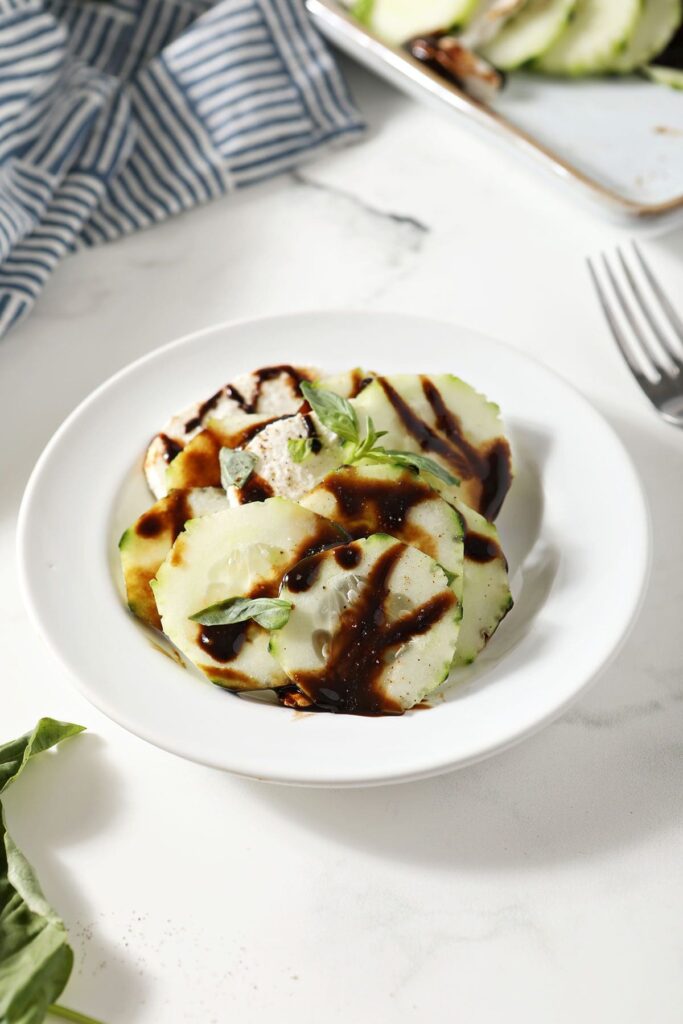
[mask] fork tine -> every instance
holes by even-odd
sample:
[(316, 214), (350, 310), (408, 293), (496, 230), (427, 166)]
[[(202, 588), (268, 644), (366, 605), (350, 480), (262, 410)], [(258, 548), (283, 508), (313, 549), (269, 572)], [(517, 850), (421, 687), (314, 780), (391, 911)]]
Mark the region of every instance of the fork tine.
[[(654, 375), (661, 376), (661, 372), (647, 345), (647, 341), (637, 320), (621, 285), (613, 271), (604, 252), (602, 258), (603, 265), (617, 301), (633, 332), (634, 340), (641, 358), (646, 365), (648, 370)], [(644, 367), (641, 363), (641, 373)]]
[[(614, 314), (606, 291), (597, 273), (592, 260), (588, 257), (587, 262), (589, 271), (601, 306), (610, 328), (615, 341), (622, 355), (641, 387), (647, 391), (650, 383), (645, 376), (635, 359), (628, 341), (617, 318)], [(611, 280), (613, 275), (609, 275)]]
[[(644, 294), (640, 284), (627, 261), (621, 248), (617, 248), (617, 255), (627, 280), (632, 290), (641, 312), (655, 336), (659, 342), (667, 359), (673, 363), (677, 371), (683, 370), (683, 363), (677, 353), (673, 351), (669, 340), (658, 323), (652, 311), (651, 306)], [(659, 370), (661, 363), (657, 361)]]
[(632, 241), (633, 250), (650, 285), (669, 321), (678, 339), (683, 343), (683, 322), (656, 278), (645, 259), (635, 241)]

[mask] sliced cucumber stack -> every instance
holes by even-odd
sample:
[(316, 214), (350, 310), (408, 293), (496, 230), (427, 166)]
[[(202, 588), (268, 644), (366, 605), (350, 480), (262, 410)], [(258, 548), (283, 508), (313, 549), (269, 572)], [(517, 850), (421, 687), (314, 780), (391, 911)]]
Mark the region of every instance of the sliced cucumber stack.
[(293, 606), (287, 624), (272, 634), (269, 648), (287, 676), (317, 708), (344, 713), (371, 714), (402, 713), (440, 685), (449, 674), (458, 636), (459, 607), (443, 568), (427, 555), (386, 535), (378, 534), (305, 559), (286, 576), (279, 595)]
[(371, 417), (377, 429), (388, 431), (381, 443), (387, 448), (419, 453), (434, 459), (461, 480), (457, 488), (460, 499), (492, 520), (498, 514), (512, 479), (511, 452), (505, 437), (498, 407), (456, 376), (444, 375), (398, 375), (378, 378), (365, 388), (352, 403), (364, 424)]
[(210, 514), (228, 508), (227, 498), (222, 490), (208, 488), (191, 490), (175, 490), (152, 506), (124, 533), (119, 542), (120, 555), (129, 609), (141, 620), (154, 628), (161, 629), (161, 622), (150, 583), (188, 520)]
[(629, 73), (647, 63), (663, 51), (674, 36), (681, 22), (682, 12), (681, 0), (644, 0), (644, 6), (632, 36), (625, 48), (614, 59), (610, 65), (610, 70), (621, 73)]
[(231, 625), (203, 626), (189, 618), (204, 609), (232, 597), (276, 597), (282, 576), (295, 564), (310, 553), (345, 540), (341, 530), (331, 522), (285, 499), (273, 498), (262, 503), (231, 509), (189, 521), (151, 582), (164, 631), (177, 648), (213, 682), (234, 690), (251, 690), (279, 687), (287, 682), (283, 672), (268, 652), (269, 633), (252, 620)]
[(678, 90), (683, 90), (683, 70), (659, 65), (649, 65), (642, 70), (654, 83)]
[(578, 76), (603, 72), (610, 69), (616, 57), (628, 44), (636, 28), (641, 11), (641, 0), (577, 0), (573, 18), (558, 40), (535, 64), (536, 69), (549, 74)]
[(422, 34), (464, 25), (474, 13), (478, 5), (478, 0), (422, 0), (418, 3), (413, 0), (358, 0), (353, 6), (355, 15), (383, 40), (399, 46), (412, 38)]
[(354, 540), (378, 533), (387, 534), (415, 547), (432, 558), (446, 569), (451, 579), (451, 588), (461, 606), (463, 595), (464, 524), (461, 515), (418, 475), (410, 471), (379, 465), (343, 467), (327, 476), (313, 491), (300, 501), (303, 506), (338, 523)]
[(547, 52), (555, 43), (566, 29), (576, 5), (577, 0), (528, 0), (522, 10), (508, 21), (491, 42), (482, 48), (481, 54), (495, 66), (504, 70), (513, 70), (529, 63)]

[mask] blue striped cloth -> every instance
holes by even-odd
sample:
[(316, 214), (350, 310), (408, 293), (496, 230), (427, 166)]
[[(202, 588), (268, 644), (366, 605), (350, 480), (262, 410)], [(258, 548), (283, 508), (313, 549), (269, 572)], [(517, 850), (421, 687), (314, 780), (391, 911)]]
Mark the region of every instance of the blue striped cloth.
[(29, 311), (46, 280), (65, 253), (120, 237), (223, 194), (289, 169), (326, 147), (352, 141), (363, 129), (337, 68), (307, 19), (301, 0), (223, 0), (214, 5), (204, 0), (0, 0), (0, 335)]

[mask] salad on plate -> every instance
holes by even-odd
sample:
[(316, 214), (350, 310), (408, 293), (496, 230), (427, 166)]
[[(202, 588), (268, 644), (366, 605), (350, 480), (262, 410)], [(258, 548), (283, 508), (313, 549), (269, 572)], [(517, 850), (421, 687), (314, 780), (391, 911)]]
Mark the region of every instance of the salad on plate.
[(180, 654), (214, 684), (238, 693), (271, 692), (282, 705), (305, 710), (367, 715), (400, 714), (422, 702), (448, 679), (452, 668), (473, 663), (512, 606), (506, 560), (494, 522), (513, 480), (513, 459), (497, 406), (457, 377), (447, 374), (400, 374), (384, 376), (356, 369), (328, 377), (311, 368), (278, 364), (239, 376), (207, 399), (174, 416), (147, 446), (143, 471), (155, 501), (122, 535), (119, 546), (128, 607), (146, 626), (163, 632)]

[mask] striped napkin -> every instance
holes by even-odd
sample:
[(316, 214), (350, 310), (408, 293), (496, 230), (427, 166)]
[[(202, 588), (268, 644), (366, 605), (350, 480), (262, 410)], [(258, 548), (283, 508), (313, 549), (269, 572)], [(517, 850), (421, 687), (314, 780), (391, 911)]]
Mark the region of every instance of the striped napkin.
[(354, 140), (363, 127), (335, 64), (306, 17), (301, 0), (223, 0), (215, 4), (199, 0), (0, 0), (0, 336), (29, 311), (46, 280), (65, 253), (120, 237), (223, 194), (291, 168), (325, 148)]

